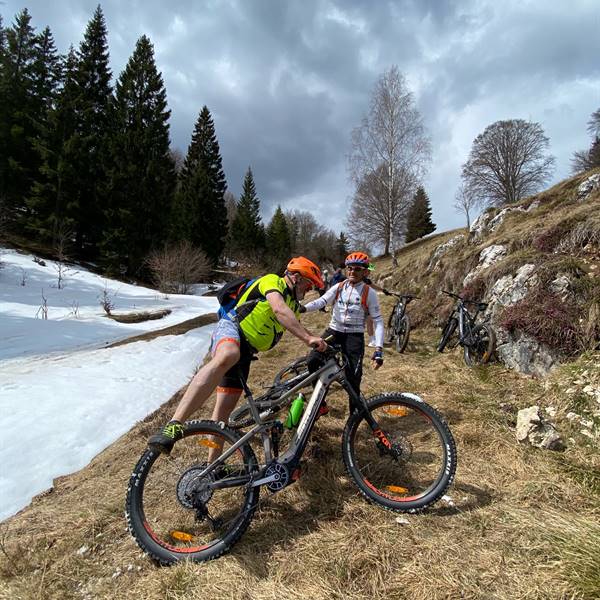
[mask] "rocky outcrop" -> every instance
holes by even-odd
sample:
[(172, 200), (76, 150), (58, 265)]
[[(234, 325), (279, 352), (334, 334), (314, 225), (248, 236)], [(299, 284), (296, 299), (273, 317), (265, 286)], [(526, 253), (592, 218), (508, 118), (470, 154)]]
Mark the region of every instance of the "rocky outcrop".
[(478, 243), (486, 234), (488, 230), (487, 228), (489, 221), (493, 218), (495, 211), (494, 209), (488, 209), (480, 214), (472, 223), (469, 232), (469, 243)]
[(469, 239), (469, 243), (478, 243), (487, 235), (497, 229), (509, 214), (517, 212), (527, 212), (523, 207), (507, 207), (496, 213), (496, 209), (488, 209), (481, 214), (473, 223), (470, 228)]
[(528, 263), (519, 267), (515, 275), (507, 275), (498, 279), (488, 294), (489, 310), (495, 313), (500, 308), (514, 304), (524, 298), (528, 291), (538, 285), (539, 281), (538, 277), (535, 272), (536, 268), (534, 264)]
[(497, 352), (500, 359), (506, 366), (525, 374), (544, 376), (559, 362), (560, 355), (535, 339), (521, 331), (510, 332), (498, 326), (494, 326), (497, 337)]
[(487, 229), (488, 232), (492, 232), (497, 229), (500, 225), (505, 219), (508, 214), (518, 212), (527, 212), (521, 207), (507, 207), (502, 210), (488, 222)]
[(480, 254), (478, 265), (464, 277), (463, 284), (465, 286), (472, 281), (483, 271), (501, 260), (506, 256), (507, 250), (506, 246), (502, 245), (493, 245), (483, 249)]
[(592, 193), (594, 191), (600, 189), (600, 173), (597, 173), (585, 179), (579, 186), (577, 190), (577, 201), (582, 202), (586, 201)]
[(544, 419), (539, 406), (535, 405), (519, 411), (517, 416), (516, 435), (518, 441), (522, 443), (529, 443), (536, 447), (553, 450), (561, 450), (564, 446), (560, 435), (552, 423)]
[(450, 249), (458, 244), (464, 240), (464, 234), (460, 234), (455, 236), (446, 242), (436, 247), (432, 253), (428, 266), (428, 271), (434, 270), (438, 265), (441, 259)]
[(500, 326), (500, 317), (503, 309), (520, 301), (533, 289), (539, 285), (539, 279), (535, 271), (535, 265), (528, 263), (520, 267), (514, 275), (507, 275), (497, 280), (488, 295), (488, 309), (497, 338), (497, 353), (500, 359), (509, 367), (523, 373), (544, 376), (559, 360), (560, 354), (522, 332), (509, 332)]

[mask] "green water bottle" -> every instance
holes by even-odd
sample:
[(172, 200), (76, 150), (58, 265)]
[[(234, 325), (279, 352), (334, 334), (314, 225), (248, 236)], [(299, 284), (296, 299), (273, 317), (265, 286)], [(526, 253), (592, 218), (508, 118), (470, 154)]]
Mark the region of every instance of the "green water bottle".
[(293, 401), (289, 409), (289, 412), (285, 422), (284, 421), (284, 426), (289, 429), (296, 427), (299, 423), (304, 409), (305, 403), (305, 399), (303, 394), (299, 393), (297, 397)]

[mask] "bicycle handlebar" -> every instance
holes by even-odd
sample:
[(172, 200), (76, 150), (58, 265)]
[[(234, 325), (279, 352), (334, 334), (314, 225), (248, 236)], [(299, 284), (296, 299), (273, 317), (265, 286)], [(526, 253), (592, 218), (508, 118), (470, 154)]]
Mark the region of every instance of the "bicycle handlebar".
[(388, 291), (388, 294), (391, 295), (398, 297), (396, 298), (412, 300), (415, 299), (420, 299), (422, 298), (411, 294), (400, 294), (396, 292), (392, 291)]
[(459, 295), (453, 293), (446, 290), (442, 290), (443, 293), (455, 298), (461, 301), (466, 304), (470, 304), (477, 305), (479, 311), (483, 311), (488, 307), (488, 303), (483, 302), (476, 300), (469, 300), (465, 299)]

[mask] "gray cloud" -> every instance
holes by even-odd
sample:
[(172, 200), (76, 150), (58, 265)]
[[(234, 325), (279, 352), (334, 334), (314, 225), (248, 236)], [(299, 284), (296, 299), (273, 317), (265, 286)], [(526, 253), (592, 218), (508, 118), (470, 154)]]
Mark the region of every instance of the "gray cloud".
[[(310, 211), (324, 224), (338, 231), (343, 227), (352, 190), (346, 178), (345, 163), (351, 132), (368, 108), (370, 93), (378, 75), (395, 63), (406, 75), (433, 140), (434, 157), (426, 185), (439, 231), (462, 225), (462, 218), (452, 207), (454, 192), (473, 139), (495, 120), (521, 117), (541, 122), (557, 157), (555, 181), (568, 175), (571, 152), (589, 145), (584, 123), (600, 104), (600, 13), (594, 0), (574, 0), (567, 5), (536, 0), (530, 2), (479, 0), (414, 0), (379, 2), (368, 0), (307, 0), (287, 3), (276, 0), (183, 1), (164, 3), (157, 0), (121, 2), (111, 0), (101, 3), (108, 27), (112, 71), (115, 79), (123, 69), (140, 35), (147, 34), (154, 43), (157, 65), (162, 70), (171, 111), (171, 143), (185, 153), (198, 113), (205, 103), (213, 114), (229, 188), (239, 194), (245, 171), (251, 164), (266, 219), (277, 205)], [(26, 3), (38, 30), (50, 25), (60, 52), (66, 52), (70, 44), (78, 47), (97, 0), (32, 0)], [(16, 0), (7, 0), (0, 8), (6, 26), (24, 6)]]

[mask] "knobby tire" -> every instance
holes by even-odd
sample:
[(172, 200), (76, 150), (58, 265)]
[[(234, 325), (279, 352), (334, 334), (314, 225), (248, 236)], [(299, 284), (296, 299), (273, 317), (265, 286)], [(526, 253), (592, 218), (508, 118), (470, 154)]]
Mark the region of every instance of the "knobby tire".
[(392, 511), (401, 512), (417, 512), (426, 508), (442, 497), (452, 482), (456, 471), (457, 459), (456, 446), (448, 425), (437, 411), (415, 395), (395, 392), (378, 395), (368, 400), (368, 408), (399, 454), (391, 455), (378, 440), (360, 411), (354, 411), (348, 420), (343, 433), (342, 452), (346, 470), (366, 499)]
[[(206, 482), (217, 478), (214, 472), (202, 478), (197, 476), (207, 464), (208, 449), (222, 443), (227, 448), (239, 439), (240, 435), (223, 424), (205, 420), (187, 422), (184, 437), (175, 444), (170, 456), (147, 449), (138, 461), (130, 478), (126, 501), (126, 517), (129, 529), (140, 548), (161, 565), (168, 565), (184, 560), (201, 562), (219, 557), (237, 542), (250, 524), (259, 499), (259, 488), (244, 484), (231, 488), (207, 491)], [(255, 455), (249, 444), (245, 444), (227, 459), (223, 477), (253, 474), (259, 470)], [(206, 500), (203, 505), (212, 519), (197, 519), (196, 501), (199, 496)]]

